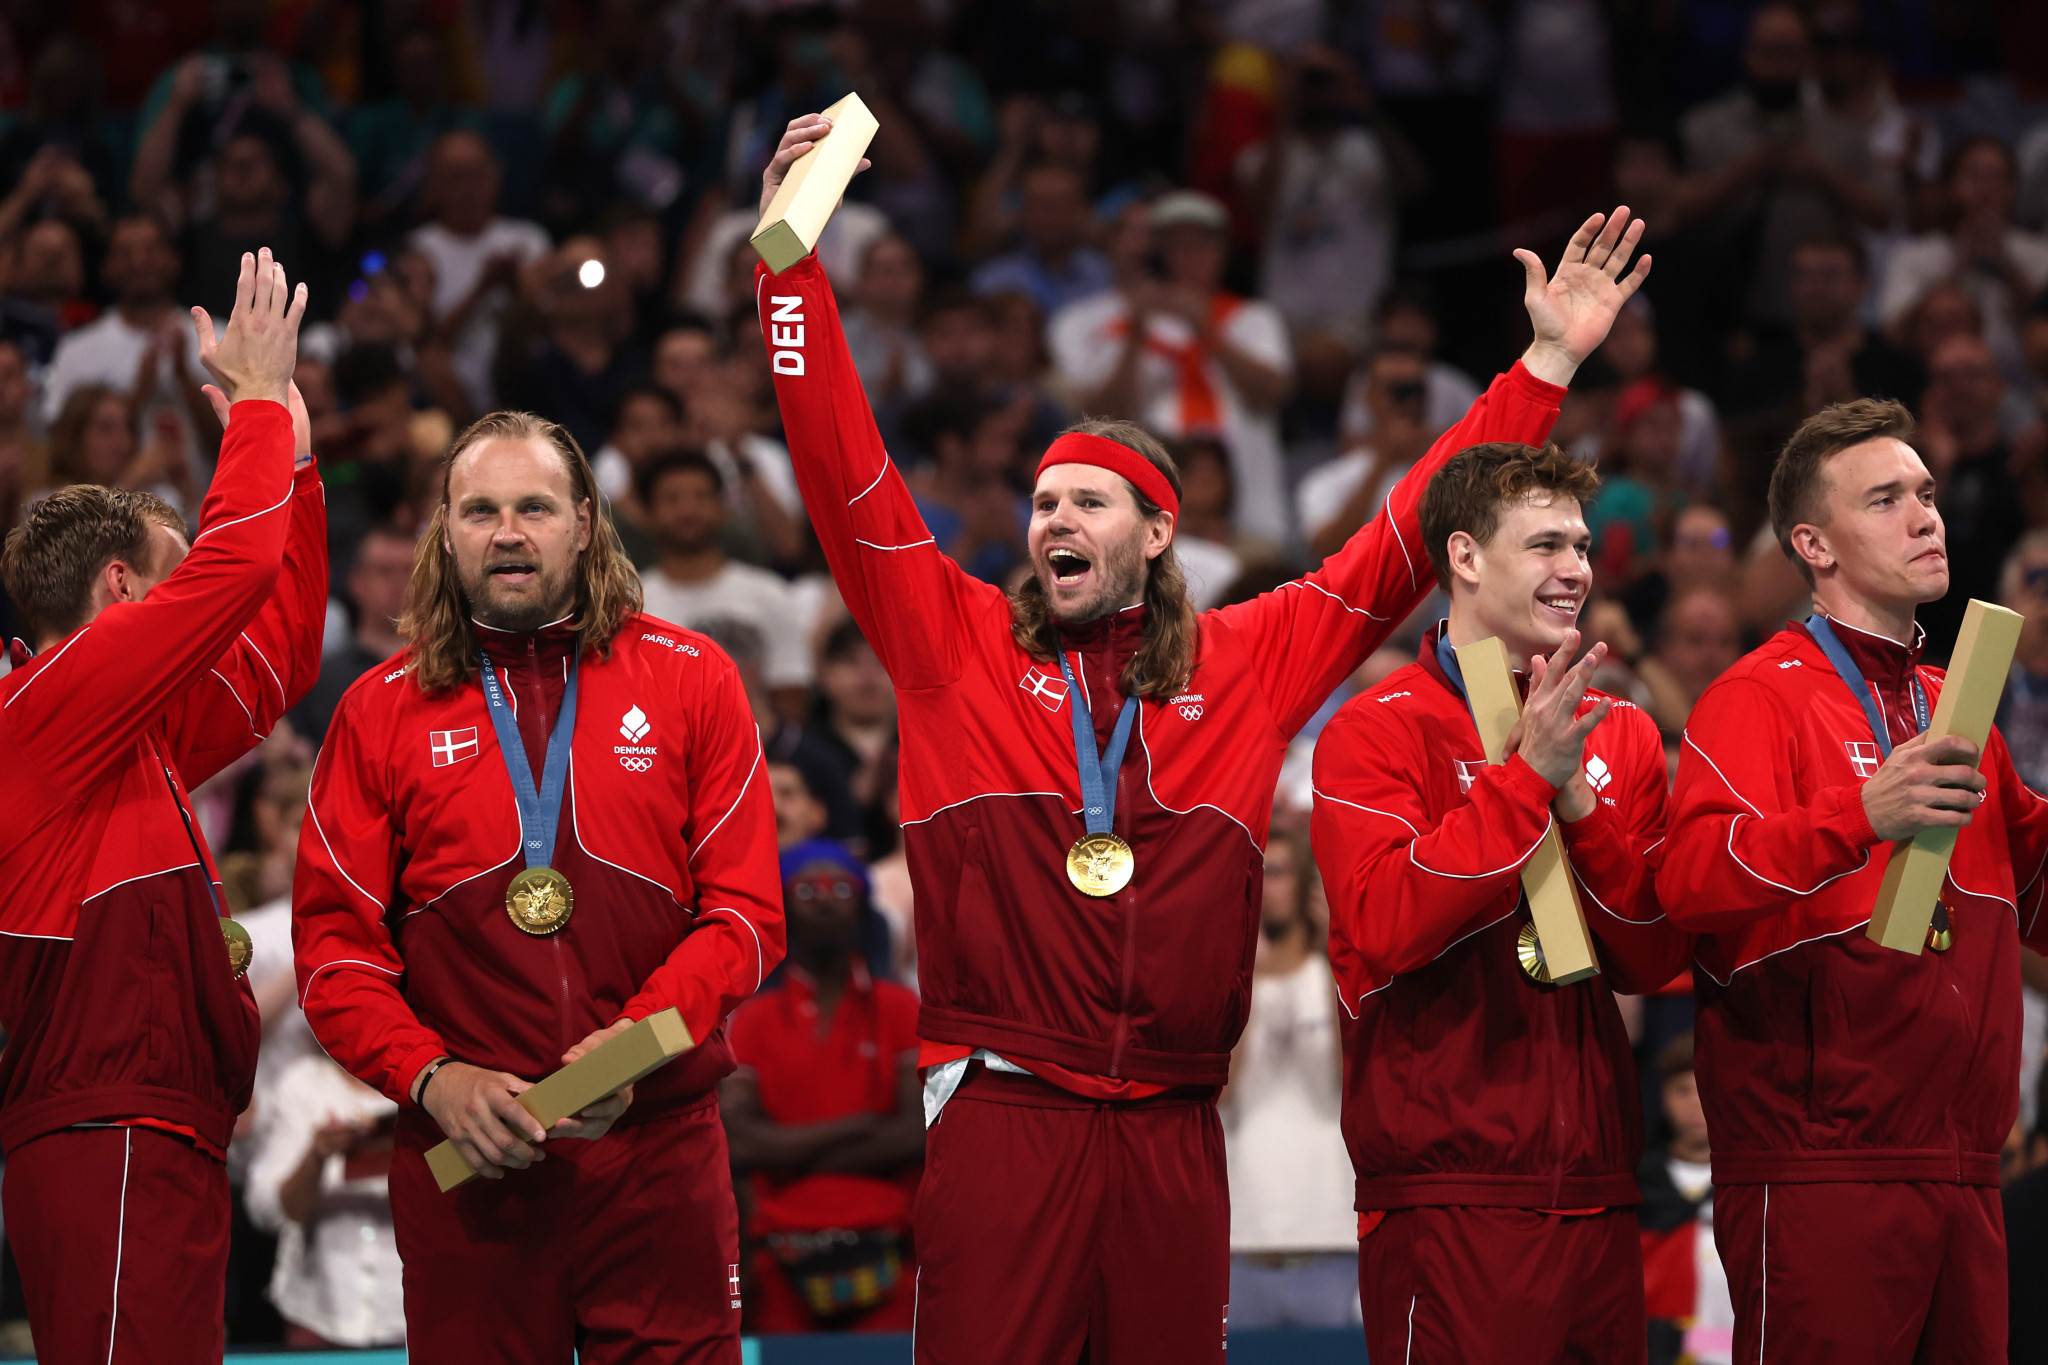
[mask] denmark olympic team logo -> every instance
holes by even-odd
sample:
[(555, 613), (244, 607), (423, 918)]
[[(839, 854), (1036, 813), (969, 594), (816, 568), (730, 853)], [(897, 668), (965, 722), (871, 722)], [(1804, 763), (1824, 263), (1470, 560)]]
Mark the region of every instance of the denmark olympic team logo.
[(644, 773), (651, 769), (658, 747), (639, 743), (651, 733), (651, 723), (641, 708), (634, 704), (622, 717), (619, 727), (619, 734), (631, 743), (613, 746), (622, 767), (631, 772)]
[(1192, 722), (1200, 719), (1203, 714), (1205, 697), (1201, 694), (1187, 693), (1172, 697), (1169, 704), (1176, 706), (1183, 719)]
[(1199, 719), (1203, 714), (1203, 707), (1199, 704), (1180, 705), (1179, 712), (1184, 719), (1191, 721)]

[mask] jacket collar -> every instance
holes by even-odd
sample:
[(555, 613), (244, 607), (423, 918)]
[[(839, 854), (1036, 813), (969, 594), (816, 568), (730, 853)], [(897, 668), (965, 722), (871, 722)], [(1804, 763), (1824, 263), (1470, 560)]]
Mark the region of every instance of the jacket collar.
[(1134, 653), (1141, 646), (1148, 617), (1147, 604), (1140, 602), (1105, 616), (1077, 625), (1060, 625), (1056, 628), (1063, 647), (1085, 653), (1107, 650), (1113, 653), (1125, 654)]
[(1925, 630), (1916, 620), (1910, 644), (1903, 644), (1880, 635), (1853, 627), (1829, 617), (1829, 623), (1857, 668), (1866, 679), (1888, 695), (1896, 695), (1904, 689), (1924, 651), (1926, 641)]
[(508, 663), (526, 652), (530, 644), (541, 658), (551, 661), (566, 656), (574, 650), (579, 634), (579, 626), (573, 617), (567, 617), (529, 632), (506, 631), (472, 620), (471, 625), (479, 644), (496, 658), (501, 657)]

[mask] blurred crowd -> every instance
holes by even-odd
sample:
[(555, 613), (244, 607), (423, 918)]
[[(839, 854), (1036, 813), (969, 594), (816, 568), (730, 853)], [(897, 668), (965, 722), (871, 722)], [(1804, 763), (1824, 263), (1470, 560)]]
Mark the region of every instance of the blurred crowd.
[[(470, 419), (501, 406), (545, 414), (585, 446), (642, 575), (649, 613), (712, 635), (746, 676), (768, 753), (789, 904), (790, 962), (731, 1025), (742, 1068), (723, 1093), (748, 1238), (749, 1325), (766, 1330), (908, 1325), (908, 1213), (921, 1157), (912, 907), (896, 820), (894, 694), (823, 571), (780, 435), (751, 283), (759, 175), (786, 121), (857, 90), (881, 122), (871, 161), (819, 244), (875, 416), (940, 545), (975, 576), (1006, 583), (1022, 571), (1031, 471), (1048, 440), (1079, 413), (1135, 418), (1170, 442), (1186, 484), (1176, 546), (1200, 607), (1244, 599), (1314, 566), (1372, 516), (1391, 486), (1522, 345), (1515, 246), (1554, 251), (1589, 210), (1622, 201), (1647, 221), (1654, 273), (1574, 384), (1555, 436), (1606, 481), (1590, 508), (1598, 587), (1582, 625), (1612, 651), (1599, 685), (1644, 706), (1674, 743), (1704, 687), (1807, 600), (1763, 523), (1767, 472), (1786, 434), (1821, 405), (1865, 395), (1912, 406), (1948, 527), (1952, 591), (1922, 614), (1938, 662), (1973, 595), (2031, 616), (2001, 721), (2023, 774), (2048, 783), (2048, 10), (2001, 0), (1011, 0), (154, 0), (0, 4), (0, 528), (50, 490), (79, 481), (152, 489), (196, 518), (218, 442), (185, 309), (227, 313), (240, 253), (267, 244), (313, 294), (299, 369), (327, 491), (333, 580), (326, 659), (317, 688), (256, 754), (198, 794), (236, 913), (254, 934), (266, 1034), (258, 1098), (235, 1145), (238, 1218), (231, 1340), (370, 1345), (401, 1335), (397, 1260), (382, 1192), (392, 1108), (330, 1063), (295, 1013), (288, 889), (310, 765), (342, 691), (403, 646), (395, 627), (438, 456)], [(1337, 1131), (1336, 1017), (1306, 824), (1311, 723), (1278, 791), (1253, 1015), (1224, 1101), (1236, 1214), (1234, 1325), (1356, 1321), (1351, 1175)], [(1707, 1187), (1683, 989), (1634, 1004), (1656, 1150), (1645, 1168), (1645, 1239), (1687, 1263)], [(1711, 1283), (1666, 1289), (1669, 1352), (1713, 1361)], [(2048, 1190), (2018, 1184), (2013, 1257), (2048, 1258)], [(2016, 1181), (2048, 1154), (2030, 1083), (2012, 1160)], [(1331, 704), (1409, 661), (1428, 607)], [(2031, 1073), (2046, 1017), (2030, 995)], [(0, 593), (0, 638), (21, 633)]]

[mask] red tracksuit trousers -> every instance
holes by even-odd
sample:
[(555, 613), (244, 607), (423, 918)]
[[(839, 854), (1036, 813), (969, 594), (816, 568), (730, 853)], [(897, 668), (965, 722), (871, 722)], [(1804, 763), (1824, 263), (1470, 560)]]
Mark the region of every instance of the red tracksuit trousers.
[(1229, 1201), (1222, 1130), (1212, 1097), (1167, 1096), (1129, 1103), (1094, 1102), (1032, 1078), (989, 1072), (977, 1066), (928, 1133), (926, 1164), (915, 1210), (918, 1281), (914, 1340), (916, 1365), (1073, 1365), (1084, 1356), (1097, 1365), (1221, 1365), (1228, 1294)]
[(225, 1278), (229, 1246), (230, 1198), (224, 1165), (176, 1137), (145, 1128), (64, 1129), (27, 1142), (8, 1156), (4, 1192), (6, 1230), (21, 1272), (32, 1333), (40, 1365), (218, 1365), (224, 1349)]
[(1736, 1310), (1734, 1359), (1747, 1365), (2004, 1365), (2008, 1352), (2008, 1276), (2000, 1191), (1994, 1188), (1955, 1184), (1830, 1182), (1826, 1183), (1716, 1186), (1713, 1230)]
[(1430, 1207), (1392, 1211), (1360, 1244), (1360, 1284), (1368, 1358), (1376, 1365), (1638, 1365), (1645, 1357), (1647, 1332), (1639, 1228), (1633, 1208), (1577, 1216), (1488, 1207)]
[(397, 1245), (403, 1260), (408, 1356), (413, 1365), (571, 1365), (572, 1359), (596, 1365), (737, 1365), (741, 1362), (738, 1227), (726, 1142), (714, 1095), (683, 1111), (614, 1131), (599, 1140), (550, 1142), (545, 1161), (497, 1180), (476, 1180), (444, 1195), (425, 1166), (424, 1150), (441, 1139), (436, 1125), (415, 1111), (404, 1111), (390, 1179)]

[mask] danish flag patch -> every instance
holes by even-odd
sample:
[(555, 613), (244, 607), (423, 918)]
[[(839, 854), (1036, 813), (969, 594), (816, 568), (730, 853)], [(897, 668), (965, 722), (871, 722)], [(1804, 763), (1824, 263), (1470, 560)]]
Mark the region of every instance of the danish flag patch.
[(1875, 775), (1882, 761), (1877, 745), (1873, 742), (1844, 741), (1848, 757), (1856, 776), (1867, 779)]
[(430, 746), (433, 767), (445, 767), (466, 759), (475, 757), (478, 752), (478, 732), (475, 726), (457, 730), (430, 730)]
[(1020, 688), (1033, 696), (1048, 710), (1056, 713), (1061, 710), (1067, 698), (1068, 686), (1063, 677), (1050, 675), (1034, 666), (1020, 681)]
[(1488, 765), (1483, 761), (1470, 762), (1463, 760), (1454, 760), (1458, 777), (1460, 794), (1468, 793), (1479, 775)]

